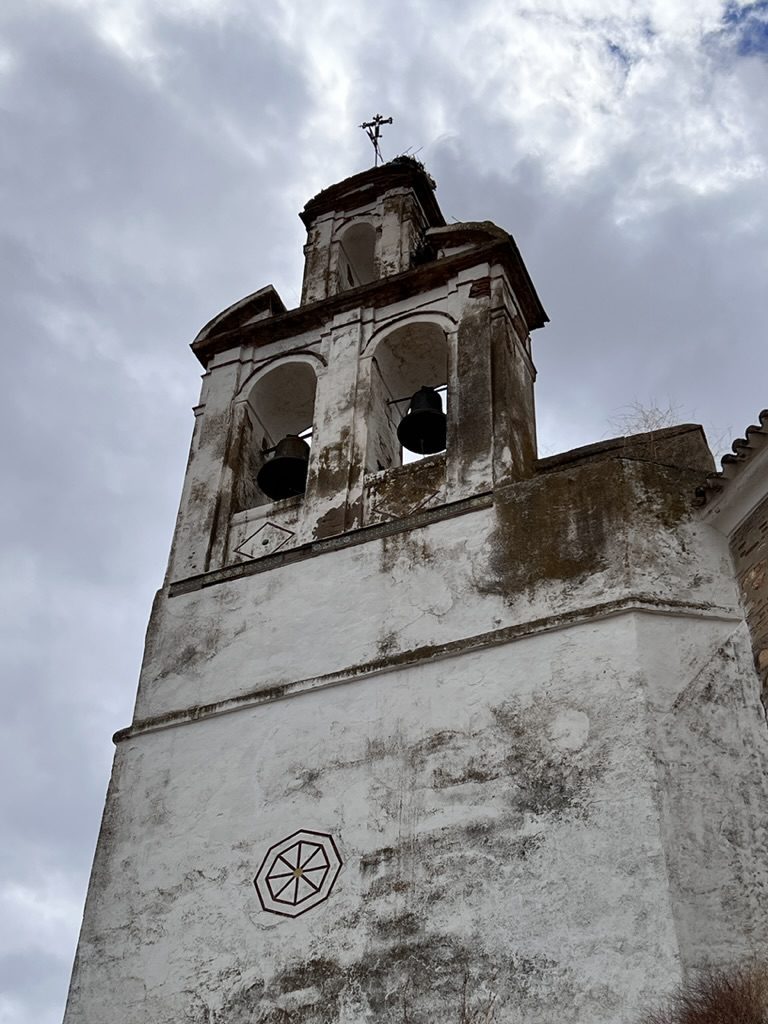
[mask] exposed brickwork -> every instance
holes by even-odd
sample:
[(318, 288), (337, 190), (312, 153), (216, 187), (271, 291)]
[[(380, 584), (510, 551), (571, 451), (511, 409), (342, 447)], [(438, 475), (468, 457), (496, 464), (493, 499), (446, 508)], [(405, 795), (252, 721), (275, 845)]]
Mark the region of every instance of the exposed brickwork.
[(764, 688), (768, 686), (768, 497), (766, 497), (735, 532), (731, 544), (736, 569), (751, 635), (756, 665), (763, 681)]

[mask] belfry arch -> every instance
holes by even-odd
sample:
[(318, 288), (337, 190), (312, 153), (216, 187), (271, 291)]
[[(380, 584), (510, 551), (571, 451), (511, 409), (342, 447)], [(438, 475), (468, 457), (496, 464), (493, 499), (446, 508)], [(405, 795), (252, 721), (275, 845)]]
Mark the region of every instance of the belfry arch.
[(349, 225), (340, 233), (337, 269), (339, 291), (370, 283), (377, 277), (376, 260), (376, 233), (372, 224), (366, 221), (360, 221)]
[[(370, 398), (368, 420), (368, 439), (366, 455), (366, 473), (374, 473), (400, 465), (404, 462), (402, 446), (397, 435), (398, 425), (408, 409), (411, 397), (422, 387), (436, 389), (441, 397), (444, 412), (448, 412), (449, 340), (443, 327), (432, 320), (414, 319), (392, 329), (375, 344), (370, 363)], [(412, 461), (415, 456), (406, 456), (405, 461)]]
[(314, 424), (318, 361), (313, 357), (298, 355), (273, 363), (247, 381), (241, 392), (241, 404), (244, 417), (242, 444), (247, 448), (242, 462), (244, 477), (239, 483), (235, 511), (270, 503), (271, 499), (261, 490), (256, 481), (260, 469), (275, 447), (287, 436), (301, 436), (309, 445)]

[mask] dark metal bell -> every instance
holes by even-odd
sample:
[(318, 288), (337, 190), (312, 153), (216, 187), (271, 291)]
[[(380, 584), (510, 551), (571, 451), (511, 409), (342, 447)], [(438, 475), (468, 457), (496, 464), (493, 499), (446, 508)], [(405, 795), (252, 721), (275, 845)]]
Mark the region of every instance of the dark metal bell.
[(416, 454), (423, 455), (435, 453), (444, 450), (446, 446), (447, 418), (443, 411), (440, 396), (433, 387), (422, 386), (412, 397), (408, 410), (397, 428), (397, 436), (404, 448)]
[(272, 500), (279, 500), (305, 493), (310, 447), (303, 439), (296, 435), (288, 435), (276, 445), (273, 456), (267, 459), (257, 473), (256, 482), (260, 489)]

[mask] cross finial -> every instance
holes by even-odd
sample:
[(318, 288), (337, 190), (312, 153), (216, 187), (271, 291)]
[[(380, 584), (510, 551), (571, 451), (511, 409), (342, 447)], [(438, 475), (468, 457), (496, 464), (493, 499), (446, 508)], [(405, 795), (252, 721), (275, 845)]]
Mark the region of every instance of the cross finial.
[(381, 125), (393, 123), (393, 117), (383, 118), (381, 114), (376, 114), (371, 121), (362, 123), (360, 127), (365, 130), (374, 148), (375, 156), (375, 162), (374, 166), (378, 166), (379, 159), (381, 158), (381, 153), (379, 143)]

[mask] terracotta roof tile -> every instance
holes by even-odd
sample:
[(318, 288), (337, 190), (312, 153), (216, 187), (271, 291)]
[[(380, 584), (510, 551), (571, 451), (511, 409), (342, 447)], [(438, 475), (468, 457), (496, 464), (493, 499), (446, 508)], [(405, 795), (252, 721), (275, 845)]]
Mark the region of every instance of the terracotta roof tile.
[(759, 414), (759, 423), (748, 426), (745, 431), (745, 437), (735, 439), (732, 443), (732, 452), (724, 454), (721, 459), (721, 471), (709, 475), (703, 485), (697, 489), (698, 504), (705, 505), (714, 495), (723, 491), (733, 479), (740, 475), (744, 467), (768, 441), (768, 409), (763, 409)]

